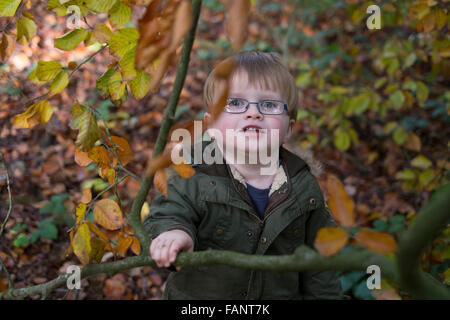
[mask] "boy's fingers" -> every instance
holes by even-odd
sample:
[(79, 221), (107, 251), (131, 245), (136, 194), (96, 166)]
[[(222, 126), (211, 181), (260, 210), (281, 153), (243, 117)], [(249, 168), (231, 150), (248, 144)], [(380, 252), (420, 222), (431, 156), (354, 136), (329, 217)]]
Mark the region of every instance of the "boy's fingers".
[(178, 242), (177, 241), (173, 241), (170, 248), (169, 253), (169, 262), (172, 263), (175, 261), (179, 250), (180, 250), (180, 246)]
[(161, 252), (160, 256), (161, 262), (161, 266), (168, 266), (168, 257), (169, 259), (168, 255), (170, 243), (166, 242), (164, 242), (161, 246)]

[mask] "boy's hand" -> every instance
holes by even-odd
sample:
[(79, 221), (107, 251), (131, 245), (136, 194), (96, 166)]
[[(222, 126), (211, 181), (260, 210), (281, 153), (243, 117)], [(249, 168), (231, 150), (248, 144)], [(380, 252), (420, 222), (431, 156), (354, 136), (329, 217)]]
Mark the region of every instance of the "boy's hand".
[[(150, 254), (152, 258), (156, 263), (158, 267), (169, 267), (176, 259), (178, 252), (183, 251), (192, 252), (194, 247), (193, 241), (189, 234), (182, 230), (171, 230), (162, 233), (151, 242), (150, 249)], [(177, 271), (182, 267), (176, 267)]]

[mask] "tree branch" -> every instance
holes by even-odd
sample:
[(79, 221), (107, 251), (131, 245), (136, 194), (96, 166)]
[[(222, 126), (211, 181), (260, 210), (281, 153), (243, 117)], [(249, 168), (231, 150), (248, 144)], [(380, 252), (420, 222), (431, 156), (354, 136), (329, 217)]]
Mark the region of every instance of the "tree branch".
[[(152, 157), (153, 159), (158, 155), (162, 153), (166, 145), (169, 132), (173, 123), (173, 119), (181, 91), (183, 86), (187, 71), (192, 47), (195, 37), (196, 29), (200, 13), (202, 0), (193, 0), (192, 4), (193, 20), (191, 28), (183, 42), (180, 61), (176, 72), (176, 76), (173, 89), (170, 95), (168, 104), (164, 112), (164, 116), (156, 142)], [(153, 176), (143, 178), (143, 180), (133, 203), (131, 210), (128, 215), (128, 219), (138, 238), (142, 248), (141, 255), (149, 255), (149, 248), (150, 242), (149, 237), (140, 220), (140, 212), (150, 189), (153, 184)]]
[(419, 265), (422, 255), (426, 248), (439, 233), (447, 224), (450, 218), (450, 184), (447, 184), (436, 192), (429, 202), (422, 207), (419, 214), (411, 226), (402, 236), (400, 240), (397, 254), (400, 277), (400, 285), (415, 298), (420, 299), (450, 299), (450, 292), (444, 285), (427, 273), (421, 270)]
[[(364, 249), (359, 252), (351, 252), (341, 253), (333, 257), (324, 257), (312, 249), (306, 246), (299, 246), (293, 255), (278, 255), (272, 256), (252, 255), (229, 251), (213, 250), (180, 253), (174, 263), (175, 266), (223, 265), (244, 269), (275, 271), (291, 271), (295, 272), (310, 271), (321, 271), (330, 270), (345, 271), (366, 270), (369, 265), (374, 264), (379, 265), (383, 271), (383, 275), (394, 282), (398, 282), (398, 277), (394, 262), (382, 255)], [(150, 256), (141, 255), (112, 262), (85, 265), (81, 271), (81, 279), (101, 273), (111, 276), (119, 272), (142, 266), (151, 266), (156, 269), (156, 264)], [(22, 298), (39, 294), (47, 296), (52, 291), (65, 284), (70, 274), (64, 274), (49, 282), (30, 287), (10, 290), (0, 293), (0, 299), (17, 298)]]

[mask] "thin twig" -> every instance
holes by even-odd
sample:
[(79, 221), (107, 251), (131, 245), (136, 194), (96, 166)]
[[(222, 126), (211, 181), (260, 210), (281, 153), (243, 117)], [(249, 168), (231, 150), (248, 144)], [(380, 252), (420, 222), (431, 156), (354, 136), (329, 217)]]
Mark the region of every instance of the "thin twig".
[(96, 55), (101, 52), (107, 47), (108, 47), (108, 44), (104, 44), (100, 49), (93, 53), (84, 60), (79, 64), (75, 67), (69, 75), (69, 80), (73, 74), (83, 65), (89, 61)]
[[(12, 196), (10, 186), (10, 182), (9, 178), (8, 169), (4, 158), (0, 147), (0, 167), (4, 167), (5, 171), (6, 179), (8, 194), (9, 202), (9, 206), (7, 214), (0, 228), (0, 239), (2, 235), (4, 230), (4, 229), (12, 211)], [(8, 283), (8, 288), (11, 289), (13, 288), (13, 283), (12, 283), (10, 275), (1, 257), (0, 258), (0, 264), (1, 270), (6, 276)]]

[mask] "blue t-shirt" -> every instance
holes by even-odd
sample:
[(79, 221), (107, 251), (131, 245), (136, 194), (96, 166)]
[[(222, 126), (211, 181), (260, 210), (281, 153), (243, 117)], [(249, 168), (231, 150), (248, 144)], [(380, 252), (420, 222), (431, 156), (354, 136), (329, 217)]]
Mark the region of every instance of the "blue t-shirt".
[(264, 212), (268, 201), (269, 195), (270, 187), (266, 189), (259, 189), (247, 184), (247, 190), (250, 197), (252, 201), (261, 220), (264, 218)]

